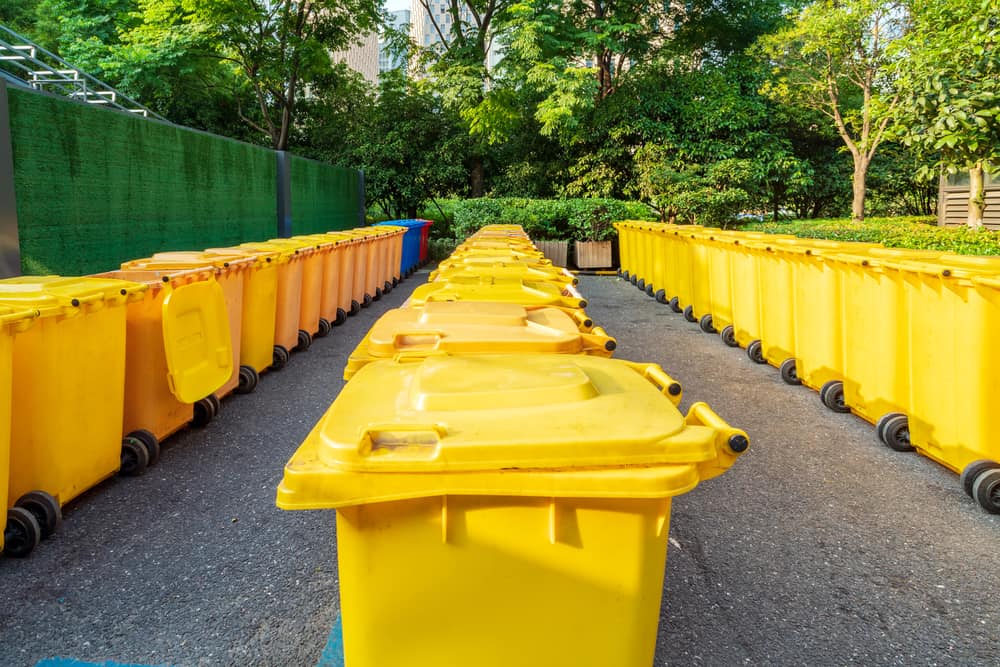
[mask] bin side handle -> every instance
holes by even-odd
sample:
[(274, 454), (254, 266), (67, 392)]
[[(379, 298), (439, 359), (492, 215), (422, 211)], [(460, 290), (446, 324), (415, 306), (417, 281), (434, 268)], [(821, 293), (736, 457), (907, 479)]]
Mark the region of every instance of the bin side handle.
[(703, 426), (712, 429), (716, 436), (716, 458), (699, 464), (698, 466), (701, 479), (706, 480), (718, 476), (728, 469), (739, 456), (749, 448), (749, 438), (745, 432), (731, 426), (716, 413), (705, 402), (697, 402), (691, 406), (685, 418), (685, 423), (690, 426)]
[(359, 440), (358, 452), (361, 456), (369, 458), (390, 457), (395, 461), (404, 460), (431, 460), (436, 459), (441, 439), (447, 434), (447, 428), (440, 424), (369, 424), (363, 431)]
[(645, 364), (630, 362), (626, 362), (646, 379), (656, 386), (675, 406), (679, 404), (682, 397), (682, 389), (680, 384), (670, 376), (657, 364)]

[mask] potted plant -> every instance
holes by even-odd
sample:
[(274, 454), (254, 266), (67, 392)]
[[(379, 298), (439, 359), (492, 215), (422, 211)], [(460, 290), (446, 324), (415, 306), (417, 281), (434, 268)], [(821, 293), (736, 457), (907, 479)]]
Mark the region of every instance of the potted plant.
[(537, 247), (555, 266), (566, 267), (568, 263), (568, 240), (566, 240), (567, 233), (556, 217), (548, 211), (542, 211), (525, 224), (526, 231)]
[(612, 240), (616, 234), (612, 224), (613, 220), (622, 217), (612, 202), (593, 200), (581, 205), (570, 217), (570, 225), (573, 235), (576, 266), (581, 269), (596, 268), (612, 268)]

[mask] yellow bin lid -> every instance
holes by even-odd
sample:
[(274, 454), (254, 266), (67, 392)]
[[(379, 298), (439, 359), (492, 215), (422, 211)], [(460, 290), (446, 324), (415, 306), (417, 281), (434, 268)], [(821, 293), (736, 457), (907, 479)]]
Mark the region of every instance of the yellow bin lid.
[(40, 317), (74, 312), (78, 308), (91, 304), (105, 302), (126, 302), (138, 298), (147, 289), (146, 285), (133, 282), (95, 277), (29, 276), (21, 276), (0, 280), (0, 303), (38, 310)]
[(39, 310), (32, 308), (27, 308), (17, 305), (0, 305), (0, 325), (6, 333), (17, 332), (25, 330), (30, 327), (34, 320), (39, 314)]
[(549, 282), (525, 281), (517, 279), (508, 279), (478, 277), (470, 279), (460, 278), (452, 280), (427, 283), (416, 287), (409, 300), (409, 305), (421, 305), (426, 302), (437, 301), (487, 301), (513, 303), (525, 306), (555, 306), (567, 308), (584, 308), (588, 305), (585, 299), (564, 296), (559, 286)]
[(224, 254), (216, 252), (202, 251), (168, 251), (154, 254), (150, 257), (122, 263), (121, 270), (160, 270), (167, 271), (179, 269), (198, 268), (213, 268), (218, 270), (244, 268), (256, 264), (258, 259), (246, 254)]
[(685, 419), (677, 410), (660, 385), (673, 382), (655, 364), (638, 364), (581, 355), (501, 355), (476, 357), (430, 357), (418, 363), (380, 361), (367, 365), (350, 381), (287, 465), (278, 493), (278, 506), (288, 509), (326, 508), (447, 494), (582, 497), (667, 497), (681, 493), (726, 469), (747, 446), (746, 434), (729, 426), (704, 404), (695, 404)]
[(508, 264), (499, 263), (493, 264), (451, 265), (439, 268), (431, 273), (429, 277), (429, 281), (485, 278), (496, 278), (500, 280), (516, 280), (542, 282), (551, 282), (562, 285), (575, 285), (578, 281), (575, 277), (561, 270), (548, 267), (537, 268), (526, 264)]
[(601, 330), (588, 334), (581, 333), (575, 321), (560, 309), (544, 307), (529, 310), (517, 304), (483, 302), (430, 302), (419, 308), (390, 310), (380, 318), (350, 356), (344, 376), (348, 380), (363, 366), (373, 361), (403, 355), (409, 357), (424, 357), (436, 354), (465, 355), (550, 353), (555, 354), (592, 354), (609, 357), (617, 344)]

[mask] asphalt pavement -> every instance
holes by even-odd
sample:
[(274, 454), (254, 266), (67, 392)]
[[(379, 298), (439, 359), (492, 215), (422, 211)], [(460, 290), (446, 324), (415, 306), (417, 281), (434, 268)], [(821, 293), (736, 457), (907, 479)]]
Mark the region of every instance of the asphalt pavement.
[[(618, 339), (617, 358), (658, 362), (685, 388), (682, 408), (704, 399), (725, 419), (749, 432), (752, 447), (729, 472), (674, 500), (656, 665), (725, 665), (748, 664), (878, 665), (997, 664), (1000, 659), (1000, 612), (993, 599), (1000, 586), (1000, 517), (988, 516), (961, 491), (956, 475), (917, 455), (896, 453), (879, 444), (867, 422), (826, 410), (812, 390), (785, 385), (771, 366), (760, 366), (616, 277), (582, 277), (580, 289), (590, 302), (589, 315)], [(285, 369), (265, 376), (254, 394), (226, 399), (221, 415), (206, 428), (188, 430), (165, 442), (161, 461), (141, 478), (109, 480), (66, 508), (62, 528), (26, 560), (0, 559), (0, 665), (16, 667), (58, 655), (96, 662), (181, 665), (316, 665), (339, 611), (334, 512), (282, 512), (273, 501), (283, 465), (339, 391), (346, 357), (381, 313), (400, 304), (427, 276), (423, 271), (291, 360)]]

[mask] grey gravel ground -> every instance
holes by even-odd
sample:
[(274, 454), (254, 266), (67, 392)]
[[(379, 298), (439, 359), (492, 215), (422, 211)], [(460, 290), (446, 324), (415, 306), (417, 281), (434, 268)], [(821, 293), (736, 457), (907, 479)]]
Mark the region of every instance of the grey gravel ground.
[[(701, 399), (752, 436), (751, 449), (730, 472), (675, 500), (656, 665), (795, 664), (997, 664), (1000, 659), (1000, 611), (992, 601), (999, 588), (1000, 518), (985, 515), (959, 490), (957, 477), (919, 456), (893, 453), (875, 441), (871, 427), (856, 418), (828, 412), (810, 390), (784, 385), (773, 368), (757, 365), (617, 278), (583, 277), (580, 287), (591, 303), (590, 315), (619, 339), (618, 357), (661, 363), (685, 388), (684, 406)], [(273, 504), (282, 466), (342, 386), (340, 375), (348, 354), (381, 311), (399, 304), (427, 275), (423, 272), (291, 361), (286, 369), (263, 379), (256, 393), (226, 401), (222, 415), (206, 429), (186, 432), (167, 442), (161, 462), (142, 478), (109, 481), (69, 507), (61, 530), (25, 561), (0, 560), (0, 666), (32, 665), (41, 658), (59, 655), (89, 660), (186, 665), (315, 665), (337, 613), (335, 530), (333, 512), (280, 512)]]

